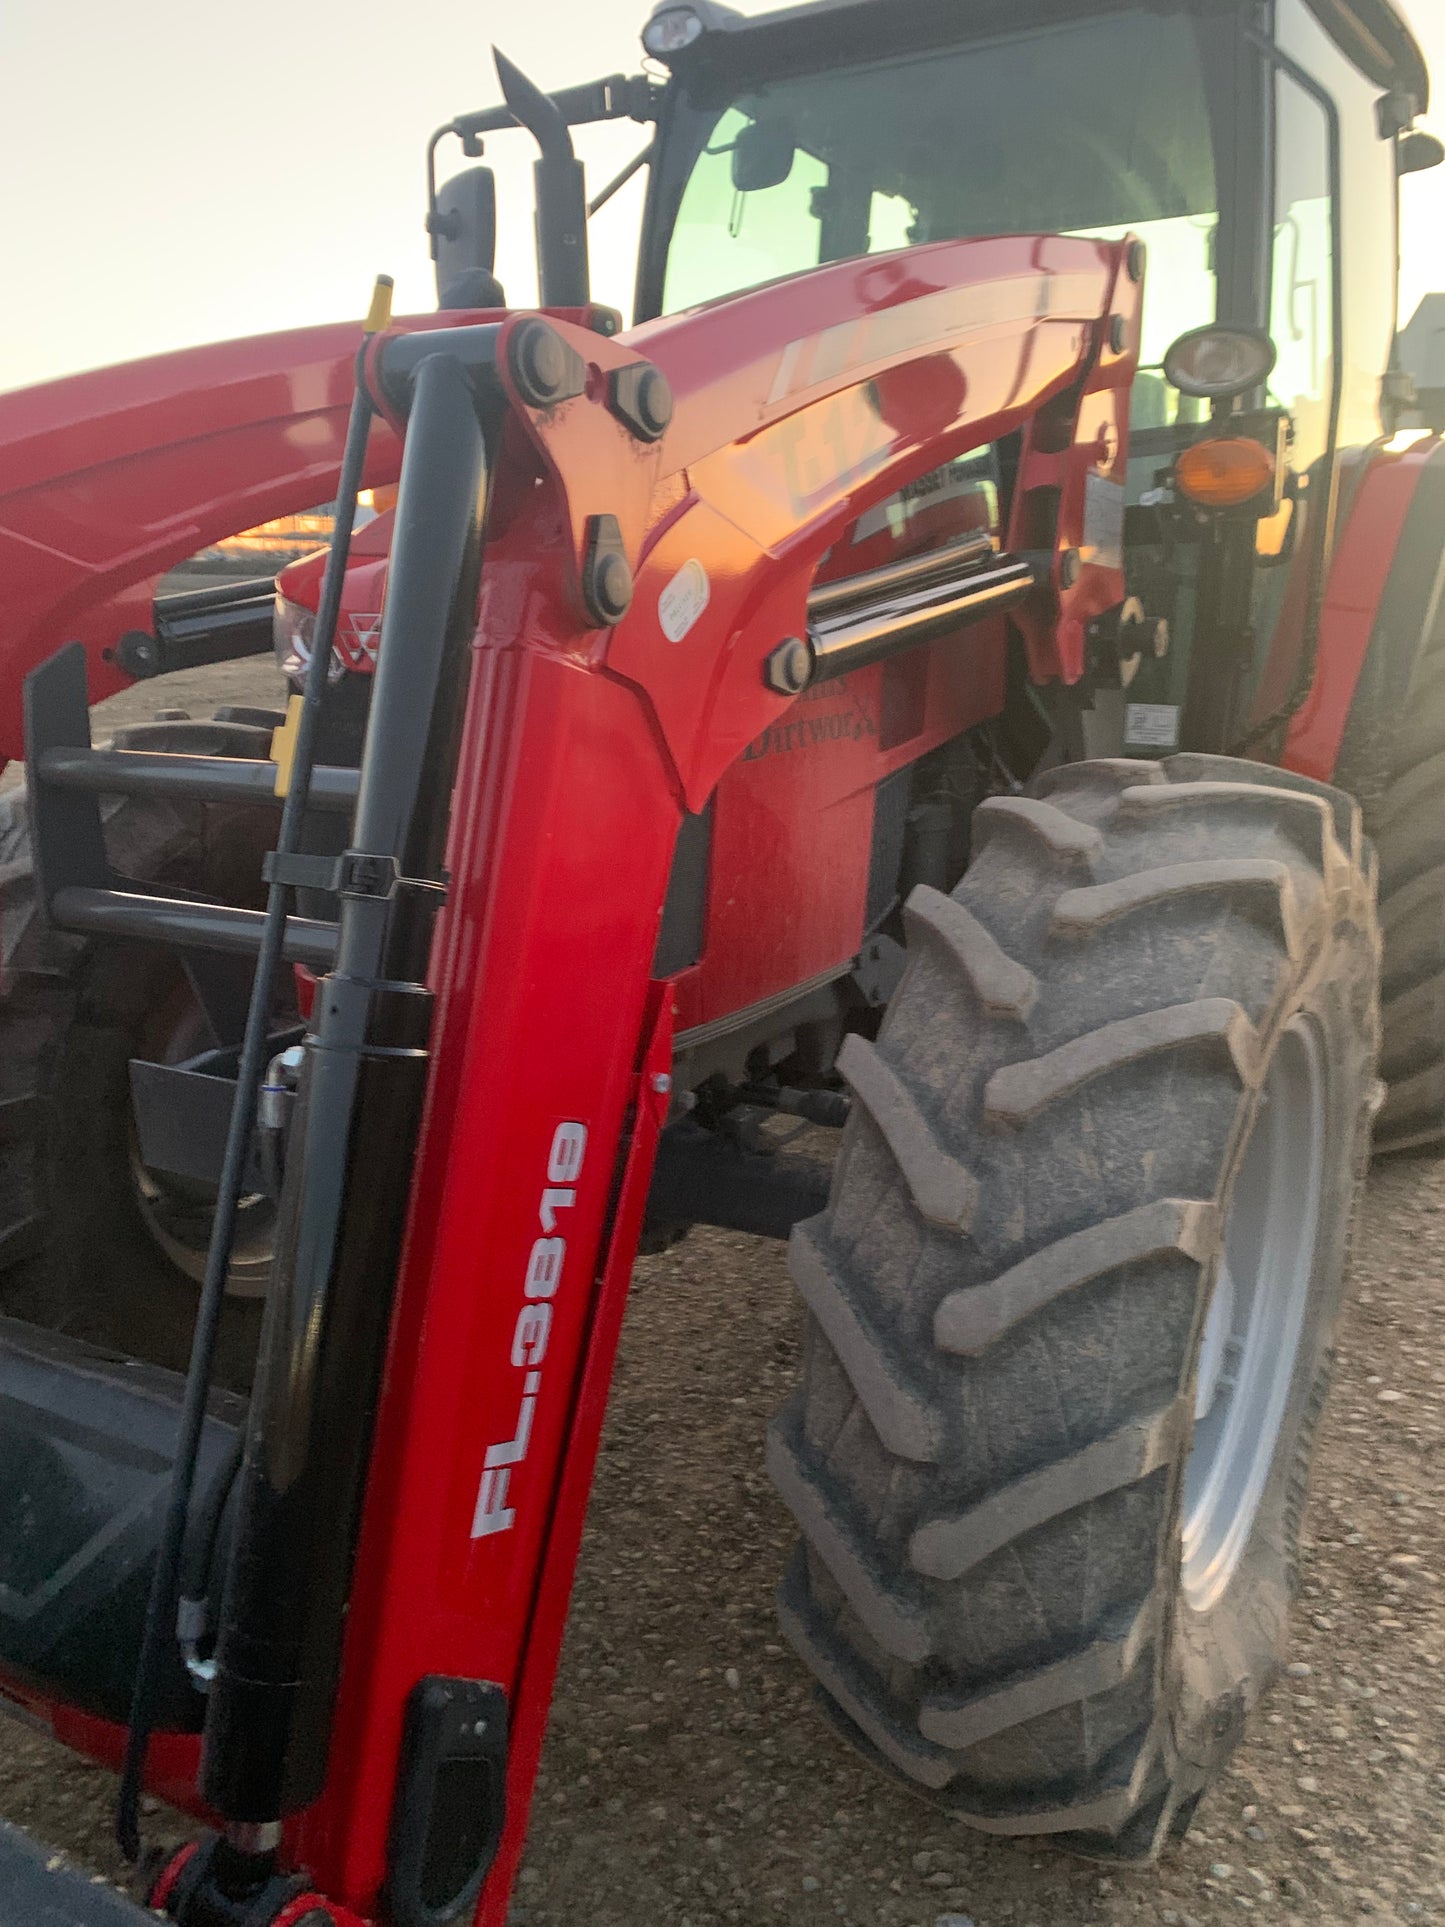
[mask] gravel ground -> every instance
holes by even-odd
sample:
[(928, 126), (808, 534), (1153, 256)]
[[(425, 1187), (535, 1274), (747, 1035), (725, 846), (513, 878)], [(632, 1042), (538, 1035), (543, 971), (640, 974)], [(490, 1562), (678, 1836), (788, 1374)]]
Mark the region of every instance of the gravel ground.
[[(1215, 1923), (1249, 1913), (1330, 1923), (1445, 1919), (1445, 1679), (1440, 1589), (1445, 1567), (1440, 1471), (1445, 1459), (1445, 1359), (1435, 1335), (1445, 1317), (1445, 1163), (1399, 1158), (1373, 1173), (1357, 1240), (1354, 1298), (1342, 1328), (1336, 1388), (1322, 1436), (1291, 1665), (1187, 1840), (1153, 1870), (1102, 1873), (1033, 1841), (1003, 1843), (961, 1831), (862, 1767), (817, 1717), (806, 1680), (775, 1632), (770, 1594), (792, 1535), (761, 1468), (764, 1427), (792, 1379), (798, 1327), (779, 1246), (706, 1231), (639, 1265), (513, 1927), (711, 1927), (789, 1922), (798, 1927), (1065, 1927), (1122, 1922)], [(102, 1873), (121, 1871), (108, 1837), (112, 1780), (36, 1735), (0, 1726), (0, 1812)], [(152, 684), (138, 714), (163, 701), (202, 708)], [(224, 700), (263, 700), (253, 667), (248, 693), (228, 688)]]

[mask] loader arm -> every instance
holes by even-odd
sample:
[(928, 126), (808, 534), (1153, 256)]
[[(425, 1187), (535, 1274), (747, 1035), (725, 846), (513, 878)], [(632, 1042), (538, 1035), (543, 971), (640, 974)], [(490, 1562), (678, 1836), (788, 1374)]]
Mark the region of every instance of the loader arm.
[[(82, 641), (88, 657), (92, 701), (130, 684), (113, 651), (123, 633), (150, 630), (157, 579), (208, 544), (269, 519), (315, 507), (335, 494), (361, 329), (340, 323), (203, 347), (74, 376), (0, 397), (0, 577), (7, 585), (0, 620), (0, 759), (22, 756), (21, 688), (27, 672), (67, 641)], [(400, 442), (385, 428), (372, 439), (367, 485), (393, 483), (400, 465)], [(477, 319), (460, 314), (403, 319), (398, 328), (443, 327)]]
[[(667, 1110), (670, 996), (649, 976), (676, 830), (746, 745), (791, 703), (765, 684), (763, 662), (780, 640), (807, 633), (807, 597), (821, 556), (858, 515), (953, 454), (1023, 426), (1027, 444), (1014, 516), (1024, 526), (1035, 486), (1057, 505), (1034, 596), (1068, 627), (1123, 594), (1116, 571), (1067, 558), (1080, 545), (1086, 476), (1123, 472), (1141, 293), (1123, 246), (1027, 239), (943, 244), (887, 260), (842, 265), (607, 342), (558, 322), (553, 331), (586, 365), (585, 393), (551, 408), (525, 405), (510, 371), (526, 316), (508, 322), (497, 357), (514, 403), (493, 485), (478, 644), (448, 859), (454, 885), (432, 972), (439, 995), (435, 1064), (370, 1477), (325, 1794), (299, 1822), (293, 1850), (339, 1898), (370, 1909), (382, 1885), (404, 1710), (417, 1679), (440, 1672), (503, 1683), (511, 1706), (506, 1833), (477, 1917), (500, 1927), (521, 1847), (656, 1136)], [(627, 614), (610, 630), (585, 611), (584, 581), (599, 516), (614, 516), (636, 585)], [(677, 409), (661, 443), (637, 442), (605, 403), (641, 353), (668, 376)], [(691, 629), (671, 620), (679, 578), (706, 586)], [(586, 1149), (561, 1174), (561, 1143)]]

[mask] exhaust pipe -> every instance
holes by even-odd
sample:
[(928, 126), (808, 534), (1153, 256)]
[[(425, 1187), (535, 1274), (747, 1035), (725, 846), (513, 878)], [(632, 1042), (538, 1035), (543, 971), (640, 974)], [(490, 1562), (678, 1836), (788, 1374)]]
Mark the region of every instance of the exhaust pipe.
[(500, 51), (493, 48), (494, 61), (506, 104), (516, 121), (534, 136), (542, 155), (533, 168), (536, 188), (535, 230), (540, 302), (545, 308), (582, 308), (591, 302), (587, 231), (587, 202), (583, 164), (576, 157), (568, 125), (555, 103)]

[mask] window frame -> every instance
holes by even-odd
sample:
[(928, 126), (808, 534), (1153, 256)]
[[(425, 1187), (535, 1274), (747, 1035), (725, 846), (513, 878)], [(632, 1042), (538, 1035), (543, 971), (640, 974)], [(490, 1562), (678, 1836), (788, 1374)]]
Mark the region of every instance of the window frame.
[[(721, 111), (747, 90), (749, 84), (873, 64), (887, 54), (863, 44), (844, 58), (754, 66), (740, 58), (750, 35), (717, 36), (733, 44), (719, 50), (720, 64), (676, 73), (665, 90), (650, 169), (635, 290), (634, 317), (639, 324), (662, 315), (668, 253), (690, 173)], [(1249, 29), (1240, 8), (1203, 18), (1187, 5), (1166, 9), (1186, 15), (1195, 32), (1212, 147), (1218, 200), (1216, 317), (1221, 319), (1251, 302), (1261, 283), (1262, 269), (1240, 275), (1242, 254), (1258, 246), (1259, 221), (1243, 224), (1250, 232), (1236, 232), (1243, 211), (1234, 187), (1249, 119), (1239, 111), (1238, 65)], [(980, 31), (935, 38), (903, 52), (950, 51), (987, 38), (1040, 24), (1031, 8), (996, 22), (980, 23)], [(1053, 25), (1148, 10), (1145, 0), (1105, 0), (1092, 6), (1075, 2)]]

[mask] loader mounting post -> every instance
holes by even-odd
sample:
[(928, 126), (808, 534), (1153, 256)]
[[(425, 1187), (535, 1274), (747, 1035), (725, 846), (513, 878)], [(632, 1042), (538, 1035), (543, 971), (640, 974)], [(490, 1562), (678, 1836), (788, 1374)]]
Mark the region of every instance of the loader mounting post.
[[(424, 986), (433, 928), (444, 892), (441, 865), (479, 578), (486, 466), (483, 419), (492, 361), (463, 364), (453, 335), (418, 357), (415, 340), (393, 565), (351, 852), (343, 859), (336, 970), (320, 985), (299, 1090), (258, 1379), (249, 1418), (237, 1534), (226, 1588), (203, 1748), (202, 1791), (230, 1823), (266, 1830), (315, 1798), (323, 1783), (360, 1505), (426, 1078), (432, 995)], [(372, 365), (392, 407), (398, 401), (383, 347)]]

